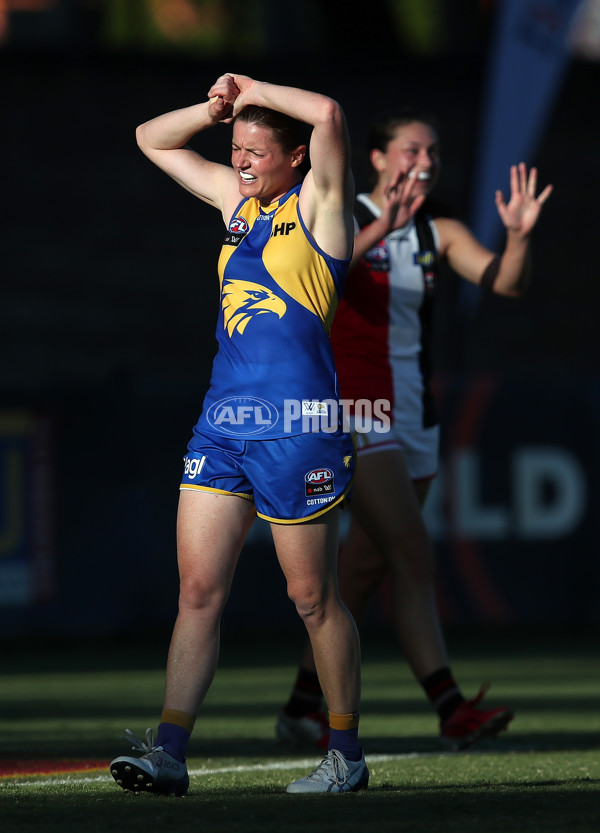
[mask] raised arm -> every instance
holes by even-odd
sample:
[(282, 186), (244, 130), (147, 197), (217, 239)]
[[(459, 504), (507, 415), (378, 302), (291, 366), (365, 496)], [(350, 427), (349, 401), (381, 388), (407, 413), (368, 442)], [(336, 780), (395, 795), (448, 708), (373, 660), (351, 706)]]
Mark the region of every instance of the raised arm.
[(232, 73), (231, 77), (241, 92), (233, 104), (233, 116), (250, 104), (272, 109), (313, 126), (309, 149), (311, 168), (304, 180), (300, 196), (300, 209), (305, 223), (319, 246), (330, 255), (340, 258), (351, 256), (353, 236), (352, 207), (354, 195), (354, 188), (350, 165), (350, 146), (345, 118), (340, 104), (326, 96), (297, 88), (275, 85)]
[(212, 162), (187, 146), (190, 139), (196, 134), (223, 121), (231, 121), (234, 101), (239, 92), (229, 76), (223, 76), (211, 87), (212, 97), (205, 102), (163, 114), (139, 126), (136, 132), (137, 144), (148, 158), (183, 187), (202, 200), (218, 208), (227, 220), (239, 200), (237, 179), (231, 167)]
[(376, 244), (393, 231), (405, 226), (422, 205), (425, 199), (425, 195), (413, 196), (413, 191), (417, 181), (416, 177), (411, 178), (400, 169), (393, 180), (389, 181), (383, 191), (382, 200), (383, 204), (380, 216), (371, 223), (358, 231), (355, 237), (351, 268)]
[(500, 190), (496, 192), (496, 204), (501, 219), (506, 229), (506, 241), (503, 253), (499, 256), (480, 244), (463, 224), (453, 220), (443, 219), (436, 221), (440, 235), (441, 248), (451, 266), (456, 272), (474, 283), (486, 286), (496, 293), (517, 298), (527, 285), (530, 269), (529, 244), (531, 232), (536, 224), (542, 207), (554, 189), (549, 185), (536, 198), (537, 170), (533, 167), (528, 176), (525, 164), (510, 167), (511, 197), (507, 204)]

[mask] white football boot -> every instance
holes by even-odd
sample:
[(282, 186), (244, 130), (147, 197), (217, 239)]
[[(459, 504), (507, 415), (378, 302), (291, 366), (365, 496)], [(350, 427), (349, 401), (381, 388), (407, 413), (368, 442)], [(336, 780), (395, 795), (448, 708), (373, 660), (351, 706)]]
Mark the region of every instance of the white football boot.
[(337, 750), (330, 750), (316, 769), (308, 775), (289, 784), (286, 793), (336, 793), (363, 789), (368, 786), (369, 776), (369, 771), (366, 765), (363, 751), (360, 761), (349, 761)]
[(132, 749), (145, 753), (138, 757), (121, 756), (113, 760), (110, 765), (110, 771), (117, 784), (125, 790), (136, 792), (143, 791), (178, 796), (186, 795), (189, 784), (189, 779), (186, 765), (164, 751), (161, 746), (155, 746), (152, 729), (147, 729), (145, 735), (146, 740), (143, 741), (126, 728), (124, 737), (133, 743)]

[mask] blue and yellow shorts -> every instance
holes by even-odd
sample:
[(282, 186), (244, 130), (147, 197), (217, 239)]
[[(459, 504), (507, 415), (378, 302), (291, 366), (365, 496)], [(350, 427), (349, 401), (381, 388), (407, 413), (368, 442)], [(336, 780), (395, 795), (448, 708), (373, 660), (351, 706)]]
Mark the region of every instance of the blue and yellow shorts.
[(340, 430), (335, 433), (317, 432), (268, 440), (244, 440), (195, 431), (184, 460), (184, 472), (180, 488), (184, 490), (197, 490), (236, 495), (254, 502), (258, 516), (268, 521), (280, 523), (295, 523), (314, 519), (345, 500), (351, 489), (355, 467), (355, 450), (351, 434)]

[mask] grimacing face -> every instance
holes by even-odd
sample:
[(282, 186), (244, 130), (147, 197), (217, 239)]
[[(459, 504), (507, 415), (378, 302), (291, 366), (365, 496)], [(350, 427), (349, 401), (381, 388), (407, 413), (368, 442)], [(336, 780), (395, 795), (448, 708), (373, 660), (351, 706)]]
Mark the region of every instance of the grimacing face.
[(299, 179), (299, 166), (303, 155), (295, 152), (291, 153), (284, 151), (274, 132), (270, 127), (249, 122), (235, 121), (233, 128), (232, 151), (232, 165), (238, 177), (240, 193), (242, 197), (257, 197), (264, 206), (270, 204), (287, 192)]
[(430, 193), (437, 180), (441, 166), (439, 140), (436, 131), (427, 124), (420, 122), (411, 122), (396, 129), (395, 136), (388, 144), (385, 152), (374, 150), (371, 154), (371, 161), (377, 172), (379, 182), (384, 183), (395, 176), (399, 170), (411, 177), (418, 177), (414, 189), (414, 196)]

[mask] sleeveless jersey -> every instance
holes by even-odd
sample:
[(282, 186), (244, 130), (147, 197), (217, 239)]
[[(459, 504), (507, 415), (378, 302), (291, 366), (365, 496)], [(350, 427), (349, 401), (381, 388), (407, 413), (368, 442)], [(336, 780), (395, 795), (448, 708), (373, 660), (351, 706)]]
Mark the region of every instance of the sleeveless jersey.
[[(340, 383), (341, 395), (344, 400), (388, 400), (391, 406), (390, 415), (392, 423), (408, 428), (419, 429), (437, 424), (432, 394), (429, 385), (431, 373), (431, 342), (430, 333), (435, 283), (435, 263), (439, 249), (439, 238), (433, 221), (418, 211), (416, 216), (404, 227), (392, 232), (370, 249), (348, 275), (344, 296), (338, 308), (331, 335)], [(364, 194), (358, 194), (355, 212), (357, 225), (362, 228), (378, 217), (382, 211)]]
[(327, 405), (329, 425), (338, 425), (339, 393), (333, 354), (329, 334), (349, 263), (332, 257), (320, 250), (305, 226), (298, 207), (300, 183), (278, 201), (265, 208), (256, 197), (242, 200), (231, 219), (219, 258), (220, 304), (216, 334), (218, 349), (198, 426), (203, 431), (253, 439), (271, 439), (317, 430), (313, 421), (309, 428), (301, 417)]

